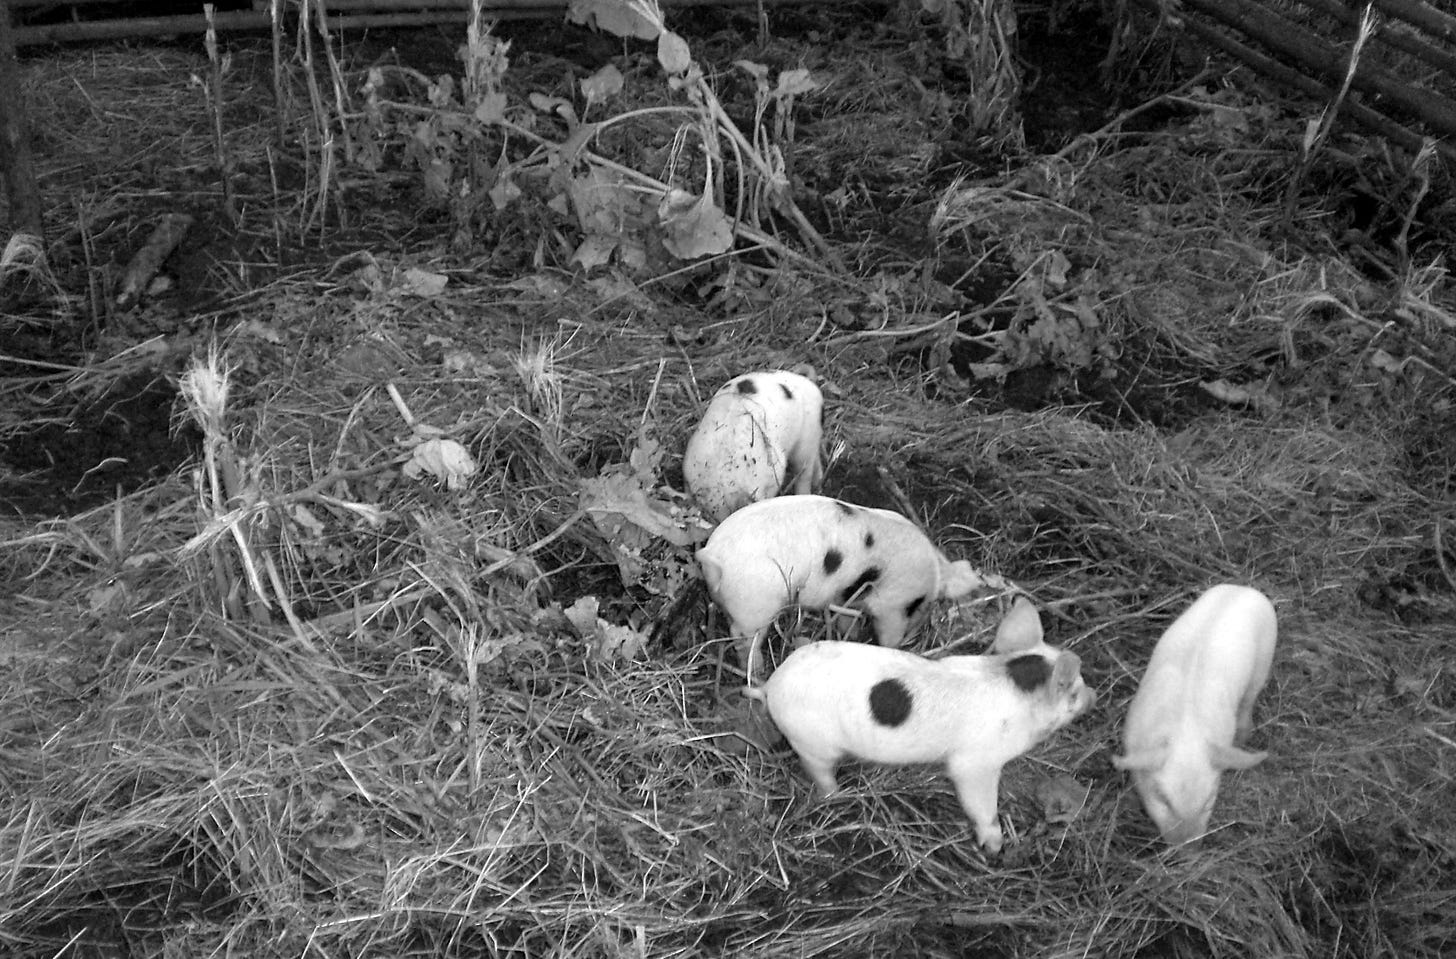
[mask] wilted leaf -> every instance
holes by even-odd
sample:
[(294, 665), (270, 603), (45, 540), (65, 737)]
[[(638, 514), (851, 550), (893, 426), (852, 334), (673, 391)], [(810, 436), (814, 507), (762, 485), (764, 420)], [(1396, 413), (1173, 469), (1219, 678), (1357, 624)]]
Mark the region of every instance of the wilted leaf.
[(522, 195), (522, 191), (508, 174), (500, 177), (488, 193), (493, 205), (496, 210), (502, 210)]
[(504, 118), (507, 101), (506, 94), (499, 92), (483, 94), (474, 112), (475, 118), (482, 123), (493, 124), (501, 122)]
[[(697, 540), (693, 534), (682, 527), (679, 520), (673, 517), (666, 503), (650, 498), (635, 479), (621, 474), (610, 474), (582, 481), (581, 506), (605, 533), (614, 518), (624, 521), (639, 530), (684, 547), (691, 545)], [(618, 523), (618, 536), (622, 532)]]
[(531, 92), (528, 97), (528, 101), (535, 110), (544, 113), (548, 113), (574, 119), (575, 112), (569, 101), (559, 97), (552, 96), (538, 92)]
[(438, 296), (447, 286), (449, 278), (445, 275), (423, 270), (416, 268), (407, 268), (403, 273), (396, 287), (406, 293), (417, 296), (431, 298)]
[(760, 86), (766, 86), (768, 71), (768, 67), (753, 61), (741, 59), (733, 61), (733, 65), (747, 73), (756, 80)]
[[(650, 40), (656, 38), (662, 30), (661, 13), (655, 11), (656, 3), (635, 5), (622, 0), (571, 0), (566, 11), (566, 19), (570, 22), (587, 25), (617, 36)], [(656, 22), (648, 17), (655, 12)]]
[(575, 603), (563, 610), (564, 616), (582, 638), (590, 638), (594, 635), (598, 618), (599, 601), (596, 596), (581, 596)]
[(1085, 806), (1089, 795), (1089, 788), (1070, 776), (1063, 774), (1044, 780), (1036, 790), (1038, 800), (1042, 803), (1044, 819), (1050, 824), (1061, 825), (1071, 823)]
[(609, 623), (597, 615), (599, 604), (595, 596), (585, 596), (562, 612), (581, 637), (589, 642), (588, 651), (589, 658), (600, 661), (611, 661), (617, 659), (634, 659), (642, 653), (646, 644), (646, 636), (634, 629)]
[(638, 312), (649, 313), (656, 309), (656, 302), (627, 277), (616, 271), (588, 279), (586, 284), (596, 296), (598, 302), (605, 303), (620, 301)]
[(1064, 286), (1067, 281), (1067, 274), (1071, 266), (1070, 261), (1060, 250), (1052, 250), (1046, 261), (1046, 271), (1045, 275), (1048, 282), (1059, 288)]
[(618, 176), (598, 167), (591, 167), (584, 174), (573, 177), (566, 186), (580, 226), (588, 234), (604, 234), (616, 237), (622, 233), (629, 218), (640, 216), (639, 197), (623, 183)]
[(808, 70), (804, 69), (783, 70), (779, 75), (775, 95), (779, 97), (790, 97), (810, 92), (818, 88), (819, 84), (811, 78)]
[(426, 473), (444, 481), (448, 489), (455, 490), (464, 486), (468, 478), (479, 469), (473, 459), (461, 444), (453, 440), (434, 438), (418, 443), (412, 452), (411, 458), (403, 467), (404, 474), (412, 479)]
[(452, 165), (447, 161), (439, 159), (434, 159), (428, 162), (423, 172), (423, 181), (426, 195), (433, 201), (437, 202), (447, 199), (451, 192), (450, 188), (452, 169)]
[(572, 263), (580, 265), (584, 272), (608, 263), (617, 243), (616, 239), (602, 234), (592, 233), (587, 236), (574, 252), (571, 258)]
[(665, 71), (672, 75), (685, 73), (691, 65), (691, 55), (687, 42), (680, 36), (670, 31), (664, 31), (658, 38), (658, 60)]
[(664, 230), (663, 243), (670, 253), (681, 259), (694, 259), (702, 256), (722, 254), (731, 248), (733, 239), (732, 227), (726, 216), (707, 196), (697, 197), (680, 190), (670, 190), (658, 207), (659, 219)]
[(588, 105), (601, 102), (621, 91), (624, 83), (621, 72), (612, 64), (607, 64), (591, 76), (580, 81), (580, 87)]
[(1269, 395), (1263, 384), (1234, 384), (1225, 379), (1210, 381), (1200, 381), (1199, 386), (1209, 395), (1223, 402), (1235, 405), (1248, 405), (1258, 410), (1269, 412), (1279, 408), (1278, 400)]

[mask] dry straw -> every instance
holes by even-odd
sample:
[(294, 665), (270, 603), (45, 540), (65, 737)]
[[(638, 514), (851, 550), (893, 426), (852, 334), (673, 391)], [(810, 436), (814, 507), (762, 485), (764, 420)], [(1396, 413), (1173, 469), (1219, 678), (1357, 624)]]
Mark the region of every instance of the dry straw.
[[(1377, 284), (1338, 258), (1291, 251), (1269, 240), (1283, 159), (1274, 149), (1227, 162), (1199, 121), (1125, 142), (1110, 134), (1020, 175), (1023, 193), (970, 181), (924, 199), (921, 226), (941, 200), (934, 250), (867, 241), (871, 280), (825, 279), (820, 271), (740, 264), (711, 290), (714, 314), (667, 296), (530, 267), (529, 252), (497, 274), (421, 241), (261, 283), (223, 308), (234, 332), (185, 376), (189, 415), (203, 427), (199, 461), (174, 477), (79, 516), (38, 524), (6, 520), (0, 561), (18, 589), (0, 600), (0, 948), (37, 956), (125, 941), (135, 954), (649, 956), (1439, 956), (1451, 952), (1453, 685), (1442, 642), (1455, 610), (1447, 555), (1452, 528), (1449, 339), (1454, 305), (1442, 263)], [(645, 634), (674, 597), (659, 587), (690, 566), (690, 550), (661, 540), (633, 547), (637, 585), (621, 583), (622, 546), (584, 516), (582, 481), (610, 477), (686, 509), (665, 489), (704, 398), (733, 373), (810, 361), (826, 387), (830, 493), (910, 509), (937, 543), (1031, 590), (1045, 610), (1051, 641), (1075, 649), (1099, 706), (1006, 771), (1000, 809), (1010, 843), (1001, 859), (977, 849), (945, 778), (930, 771), (850, 767), (844, 796), (814, 798), (788, 752), (745, 750), (729, 734), (741, 702), (698, 618), (635, 660), (589, 637), (565, 613), (584, 596), (607, 626)], [(1201, 587), (1227, 579), (1257, 583), (1277, 600), (1284, 634), (1254, 744), (1273, 753), (1265, 766), (1229, 777), (1215, 815), (1218, 829), (1199, 852), (1161, 850), (1109, 757), (1123, 708), (1159, 631)], [(160, 106), (158, 137), (203, 160), (211, 154), (198, 97), (167, 99), (201, 58), (59, 54), (32, 64), (32, 87), (50, 98), (56, 174), (106, 184), (77, 194), (76, 229), (93, 237), (145, 180), (118, 162), (101, 181), (109, 89), (139, 90)], [(961, 316), (947, 308), (924, 264), (1037, 279), (1042, 306), (1093, 305), (1112, 341), (1111, 372), (1060, 369), (1031, 412), (986, 397), (1012, 394), (1030, 373), (1010, 373), (1005, 394), (968, 380), (962, 350), (984, 347), (996, 310)], [(925, 137), (888, 137), (885, 116), (920, 108), (910, 81), (845, 106), (816, 143), (801, 124), (797, 163), (846, 162), (855, 104), (866, 108), (862, 172), (923, 169)], [(404, 472), (423, 425), (460, 442), (480, 471), (461, 489)], [(940, 612), (921, 641), (972, 653), (995, 626), (989, 605)], [(269, 216), (307, 223), (319, 183), (279, 197)], [(137, 366), (138, 352), (77, 374), (77, 389)], [(359, 220), (406, 237), (410, 218), (369, 205)], [(408, 266), (450, 278), (427, 298), (402, 279)], [(1267, 403), (1214, 400), (1204, 384), (1257, 389)], [(1048, 271), (1052, 249), (1076, 264), (1064, 287)], [(238, 56), (231, 90), (267, 71)]]

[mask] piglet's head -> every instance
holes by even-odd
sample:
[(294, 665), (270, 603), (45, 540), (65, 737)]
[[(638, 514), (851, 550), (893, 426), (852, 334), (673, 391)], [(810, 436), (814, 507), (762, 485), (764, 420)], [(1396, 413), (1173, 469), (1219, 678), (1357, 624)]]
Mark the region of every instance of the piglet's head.
[(1267, 753), (1246, 751), (1237, 747), (1207, 743), (1197, 739), (1176, 741), (1167, 737), (1154, 746), (1133, 754), (1114, 756), (1112, 762), (1115, 768), (1130, 772), (1143, 805), (1165, 841), (1174, 846), (1191, 842), (1205, 834), (1224, 770), (1248, 769), (1266, 758)]
[(1047, 732), (1060, 728), (1091, 708), (1095, 702), (1095, 692), (1086, 686), (1080, 674), (1080, 659), (1076, 654), (1046, 645), (1040, 618), (1032, 604), (1023, 597), (1018, 597), (998, 628), (992, 652), (1007, 656), (1006, 669), (1011, 680), (1022, 693), (1038, 699), (1049, 721)]

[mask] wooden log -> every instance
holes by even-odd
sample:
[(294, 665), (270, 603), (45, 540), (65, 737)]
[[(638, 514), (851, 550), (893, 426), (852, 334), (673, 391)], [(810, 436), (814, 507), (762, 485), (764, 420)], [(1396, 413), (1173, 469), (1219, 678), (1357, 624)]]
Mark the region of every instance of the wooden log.
[[(1250, 0), (1185, 0), (1187, 9), (1199, 11), (1256, 40), (1271, 50), (1284, 55), (1337, 82), (1343, 81), (1347, 63), (1347, 53), (1324, 42), (1310, 31)], [(1354, 88), (1377, 94), (1402, 112), (1427, 124), (1439, 135), (1456, 138), (1456, 106), (1427, 91), (1415, 90), (1379, 71), (1362, 64), (1358, 70), (1352, 84)]]
[(181, 242), (195, 220), (191, 214), (165, 214), (148, 239), (132, 258), (122, 276), (116, 302), (118, 307), (125, 310), (139, 302), (166, 259)]
[(44, 233), (41, 198), (33, 162), (15, 43), (7, 0), (0, 0), (0, 90), (10, 91), (0, 97), (0, 173), (6, 184), (12, 232), (29, 234), (44, 244)]
[(1420, 0), (1373, 0), (1374, 7), (1379, 11), (1415, 26), (1427, 34), (1456, 44), (1456, 17), (1438, 10)]
[[(207, 29), (206, 18), (199, 14), (129, 19), (113, 19), (18, 27), (14, 30), (16, 46), (129, 37), (201, 34)], [(329, 30), (422, 26), (465, 21), (469, 16), (469, 0), (430, 0), (429, 4), (418, 3), (414, 10), (392, 12), (399, 5), (383, 0), (374, 0), (374, 12), (350, 11), (345, 14), (330, 13), (327, 21)], [(568, 0), (489, 0), (483, 12), (487, 20), (510, 20), (554, 17), (563, 14)], [(267, 29), (271, 24), (267, 11), (220, 11), (214, 15), (218, 31), (235, 32)], [(661, 6), (668, 9), (707, 6), (756, 6), (759, 0), (659, 0)], [(810, 4), (823, 0), (762, 0), (766, 7)]]
[[(1385, 45), (1409, 54), (1436, 68), (1456, 77), (1456, 53), (1436, 47), (1420, 38), (1417, 34), (1404, 30), (1378, 29), (1373, 38), (1374, 42)], [(1297, 0), (1302, 4), (1343, 24), (1357, 28), (1361, 18), (1360, 12), (1337, 0)]]
[[(1229, 36), (1223, 30), (1186, 16), (1183, 21), (1185, 27), (1202, 41), (1247, 65), (1256, 72), (1281, 84), (1298, 90), (1318, 100), (1331, 101), (1338, 91), (1335, 87), (1328, 86), (1303, 73), (1252, 49)], [(1358, 102), (1347, 99), (1342, 107), (1342, 114), (1374, 134), (1382, 136), (1413, 154), (1421, 148), (1424, 137)], [(1456, 146), (1438, 140), (1434, 143), (1439, 154), (1449, 162), (1456, 163)], [(1161, 14), (1161, 0), (1137, 0), (1152, 12)]]

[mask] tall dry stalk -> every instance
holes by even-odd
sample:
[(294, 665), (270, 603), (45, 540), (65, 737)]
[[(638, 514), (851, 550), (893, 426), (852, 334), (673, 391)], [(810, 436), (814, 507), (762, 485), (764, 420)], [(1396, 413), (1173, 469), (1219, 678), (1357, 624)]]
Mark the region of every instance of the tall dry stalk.
[(1375, 34), (1376, 26), (1373, 4), (1367, 4), (1363, 11), (1356, 37), (1351, 49), (1344, 78), (1340, 88), (1330, 103), (1326, 105), (1319, 118), (1308, 122), (1304, 139), (1301, 145), (1300, 160), (1290, 180), (1283, 207), (1282, 222), (1286, 230), (1290, 226), (1299, 193), (1315, 158), (1320, 152), (1333, 128), (1357, 71), (1362, 52), (1367, 41)]

